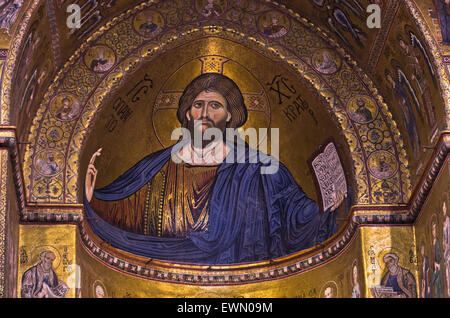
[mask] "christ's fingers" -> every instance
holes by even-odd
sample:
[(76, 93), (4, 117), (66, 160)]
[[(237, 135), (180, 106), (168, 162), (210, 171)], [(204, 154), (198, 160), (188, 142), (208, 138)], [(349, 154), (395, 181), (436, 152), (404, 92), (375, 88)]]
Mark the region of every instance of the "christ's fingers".
[(90, 164), (94, 164), (96, 157), (100, 156), (101, 154), (102, 148), (99, 148), (92, 156), (90, 162)]

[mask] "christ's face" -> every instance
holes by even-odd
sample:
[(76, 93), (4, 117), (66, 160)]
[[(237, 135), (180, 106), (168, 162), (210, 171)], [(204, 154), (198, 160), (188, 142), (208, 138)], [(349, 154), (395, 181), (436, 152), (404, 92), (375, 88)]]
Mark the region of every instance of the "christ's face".
[[(192, 132), (196, 131), (204, 133), (209, 128), (217, 128), (224, 132), (227, 123), (231, 118), (231, 114), (228, 110), (226, 100), (220, 93), (212, 91), (202, 91), (194, 100), (193, 105), (186, 114), (189, 123), (189, 127), (192, 127), (194, 131), (190, 131)], [(194, 125), (194, 121), (198, 121), (195, 127)]]
[(333, 298), (333, 292), (331, 287), (327, 287), (324, 292), (325, 299), (326, 298)]

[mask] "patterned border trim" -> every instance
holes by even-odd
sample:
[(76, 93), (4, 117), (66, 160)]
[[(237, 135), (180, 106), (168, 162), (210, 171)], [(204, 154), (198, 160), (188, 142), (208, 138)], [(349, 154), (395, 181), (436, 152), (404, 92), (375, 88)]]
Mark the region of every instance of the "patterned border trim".
[[(0, 127), (0, 148), (7, 148), (9, 151), (9, 157), (11, 161), (12, 165), (13, 180), (17, 195), (18, 205), (19, 209), (19, 213), (22, 214), (25, 210), (25, 193), (23, 180), (24, 180), (19, 160), (19, 156), (18, 147), (16, 142), (15, 129), (7, 128), (5, 129)], [(6, 137), (5, 135), (11, 135)]]
[[(148, 279), (168, 282), (199, 285), (215, 285), (220, 286), (247, 283), (252, 283), (283, 278), (306, 271), (325, 264), (335, 258), (347, 248), (355, 237), (357, 229), (360, 225), (376, 225), (397, 224), (412, 225), (410, 216), (405, 213), (399, 214), (386, 213), (377, 215), (354, 215), (358, 212), (354, 210), (352, 219), (346, 228), (339, 236), (332, 245), (325, 249), (321, 245), (314, 247), (319, 252), (305, 259), (305, 255), (311, 255), (311, 251), (295, 254), (288, 259), (277, 259), (259, 263), (250, 264), (246, 267), (241, 265), (233, 266), (211, 266), (207, 267), (208, 274), (204, 274), (205, 268), (192, 269), (195, 265), (186, 265), (166, 263), (167, 270), (152, 267), (150, 258), (147, 266), (136, 264), (117, 256), (101, 247), (102, 243), (98, 244), (92, 239), (86, 228), (86, 222), (81, 222), (79, 226), (80, 234), (84, 247), (91, 254), (104, 264), (121, 272)], [(256, 270), (260, 268), (260, 272), (251, 272), (243, 274), (242, 271), (249, 270)], [(277, 263), (281, 263), (279, 267), (272, 268)], [(181, 273), (180, 270), (189, 271), (189, 273)], [(230, 273), (224, 274), (227, 270)]]
[(434, 182), (450, 152), (450, 133), (447, 133), (441, 136), (442, 140), (440, 146), (436, 147), (434, 158), (429, 169), (428, 173), (424, 179), (419, 189), (415, 199), (411, 206), (410, 213), (414, 220), (418, 217), (432, 187)]
[(7, 209), (7, 191), (8, 169), (8, 151), (4, 149), (0, 149), (0, 298), (4, 298), (5, 286), (5, 281), (6, 249), (6, 216), (8, 212)]
[(8, 49), (0, 49), (0, 59), (6, 59), (8, 55)]
[(80, 223), (83, 219), (83, 215), (80, 213), (75, 213), (71, 212), (65, 213), (41, 212), (24, 212), (21, 217), (21, 222), (26, 222), (49, 223)]
[(54, 58), (55, 60), (56, 67), (59, 67), (61, 65), (60, 44), (60, 37), (59, 33), (57, 29), (57, 24), (55, 14), (54, 0), (47, 0), (47, 12), (50, 26), (51, 34), (52, 49)]
[(388, 4), (384, 14), (382, 18), (383, 24), (380, 31), (377, 36), (374, 43), (368, 59), (366, 68), (368, 73), (373, 76), (376, 71), (377, 66), (385, 44), (389, 36), (392, 24), (394, 23), (396, 15), (400, 6), (400, 2), (397, 0), (392, 0)]

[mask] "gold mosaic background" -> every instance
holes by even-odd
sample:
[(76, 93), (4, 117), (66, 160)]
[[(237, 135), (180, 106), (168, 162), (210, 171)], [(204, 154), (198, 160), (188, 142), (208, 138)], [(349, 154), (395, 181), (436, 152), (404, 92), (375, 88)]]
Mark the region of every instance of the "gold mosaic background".
[[(80, 202), (80, 192), (88, 157), (100, 145), (104, 146), (103, 156), (98, 160), (98, 166), (109, 173), (100, 175), (98, 186), (107, 184), (146, 154), (162, 147), (157, 137), (173, 125), (170, 115), (163, 116), (152, 107), (163, 89), (180, 90), (203, 67), (200, 58), (213, 54), (229, 59), (222, 71), (236, 80), (250, 101), (267, 99), (268, 107), (253, 112), (252, 124), (283, 127), (289, 137), (281, 135), (283, 144), (294, 141), (303, 149), (296, 152), (281, 152), (281, 158), (310, 197), (317, 199), (313, 176), (304, 161), (330, 136), (335, 137), (350, 182), (358, 194), (355, 203), (386, 203), (386, 213), (396, 213), (389, 210), (393, 205), (408, 203), (411, 192), (424, 174), (440, 129), (446, 127), (445, 104), (449, 115), (446, 70), (442, 57), (430, 43), (439, 43), (439, 30), (427, 10), (433, 7), (432, 1), (382, 1), (383, 29), (368, 29), (364, 23), (366, 15), (360, 8), (336, 5), (364, 35), (361, 42), (334, 20), (338, 33), (326, 21), (333, 18), (331, 9), (310, 1), (279, 1), (293, 11), (268, 1), (221, 1), (222, 16), (216, 18), (199, 16), (199, 7), (188, 1), (160, 1), (153, 5), (155, 15), (164, 14), (163, 33), (150, 35), (133, 33), (136, 22), (132, 16), (147, 5), (132, 10), (139, 1), (117, 0), (91, 4), (87, 11), (95, 17), (78, 31), (67, 33), (65, 7), (70, 1), (37, 1), (27, 1), (9, 35), (0, 30), (0, 48), (10, 48), (1, 87), (1, 123), (16, 125), (19, 142), (31, 142), (18, 145), (21, 157), (25, 155), (24, 174), (28, 201), (70, 203)], [(26, 224), (9, 226), (5, 235), (12, 239), (1, 246), (0, 253), (18, 261), (2, 272), (0, 288), (4, 296), (15, 292), (4, 282), (17, 280), (17, 295), (20, 295), (20, 284), (23, 271), (37, 264), (36, 251), (43, 248), (53, 249), (59, 256), (59, 265), (53, 267), (59, 279), (68, 282), (70, 277), (67, 269), (70, 264), (81, 264), (82, 289), (69, 289), (67, 297), (95, 297), (95, 286), (101, 286), (106, 297), (282, 297), (323, 297), (325, 288), (330, 285), (338, 297), (351, 297), (353, 287), (351, 267), (356, 263), (362, 296), (373, 297), (371, 288), (378, 286), (386, 269), (380, 258), (387, 252), (398, 253), (400, 266), (410, 271), (416, 280), (418, 296), (424, 296), (421, 290), (423, 258), (420, 254), (420, 245), (423, 241), (432, 272), (435, 243), (430, 229), (433, 222), (437, 223), (437, 234), (443, 254), (442, 238), (444, 224), (443, 201), (449, 203), (449, 164), (447, 160), (414, 226), (377, 226), (360, 228), (342, 254), (319, 267), (280, 280), (226, 287), (192, 286), (146, 280), (113, 270), (88, 253), (78, 235), (77, 225), (50, 225)], [(422, 107), (430, 98), (435, 111), (436, 127), (428, 125), (426, 114), (413, 107), (420, 145), (418, 154), (413, 152), (399, 99), (386, 77), (386, 70), (393, 72), (398, 66), (413, 86), (408, 95), (411, 100), (413, 91)], [(277, 96), (270, 93), (267, 82), (281, 72), (305, 97), (318, 123), (306, 111), (291, 123), (277, 102)], [(96, 45), (112, 47), (116, 62), (129, 54), (128, 58), (112, 68), (110, 75), (89, 71), (84, 54), (96, 49)], [(413, 80), (414, 63), (410, 64), (398, 42), (399, 34), (408, 42), (413, 33), (425, 50), (415, 47), (430, 90), (423, 93)], [(356, 123), (346, 111), (353, 97), (363, 94), (372, 96), (380, 115), (374, 123)], [(382, 181), (371, 173), (370, 153), (381, 150), (391, 151), (399, 170), (395, 176)], [(6, 198), (5, 184), (12, 186), (12, 172), (6, 169), (9, 151), (2, 149), (2, 213), (18, 212), (11, 191)], [(61, 110), (54, 96), (73, 96), (80, 108), (73, 119), (56, 120)], [(289, 32), (279, 39), (263, 35), (264, 24), (274, 12), (278, 12), (281, 23)], [(340, 69), (336, 74), (319, 74), (312, 68), (324, 50), (332, 55)], [(57, 175), (49, 175), (37, 165), (49, 152), (55, 154), (61, 168)], [(114, 108), (121, 97), (133, 106), (132, 115), (124, 121)], [(318, 27), (329, 35), (324, 39), (316, 35), (310, 38), (305, 29)], [(444, 265), (442, 275), (444, 295), (449, 297), (447, 278)], [(151, 77), (153, 87), (147, 90), (136, 84)], [(406, 4), (419, 9), (423, 17), (410, 15)], [(378, 129), (385, 138), (381, 140), (372, 136)], [(100, 26), (120, 14), (98, 33)], [(444, 55), (450, 52), (447, 47), (439, 47)], [(370, 1), (360, 0), (360, 6), (366, 6)], [(126, 38), (113, 37), (114, 31)], [(307, 38), (303, 43), (295, 34)], [(117, 121), (112, 132), (112, 118)], [(195, 19), (204, 24), (200, 28)], [(126, 96), (134, 88), (133, 96)], [(307, 136), (303, 131), (315, 132)]]

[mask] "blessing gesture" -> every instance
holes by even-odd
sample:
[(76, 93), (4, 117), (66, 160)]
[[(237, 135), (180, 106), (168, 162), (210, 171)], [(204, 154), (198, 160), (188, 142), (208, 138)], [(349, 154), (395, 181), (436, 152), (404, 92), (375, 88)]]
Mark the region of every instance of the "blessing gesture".
[(85, 184), (85, 191), (88, 202), (90, 202), (92, 198), (95, 186), (98, 171), (95, 167), (94, 164), (96, 157), (100, 156), (101, 154), (102, 148), (100, 148), (93, 154), (90, 160), (87, 171), (86, 175)]

